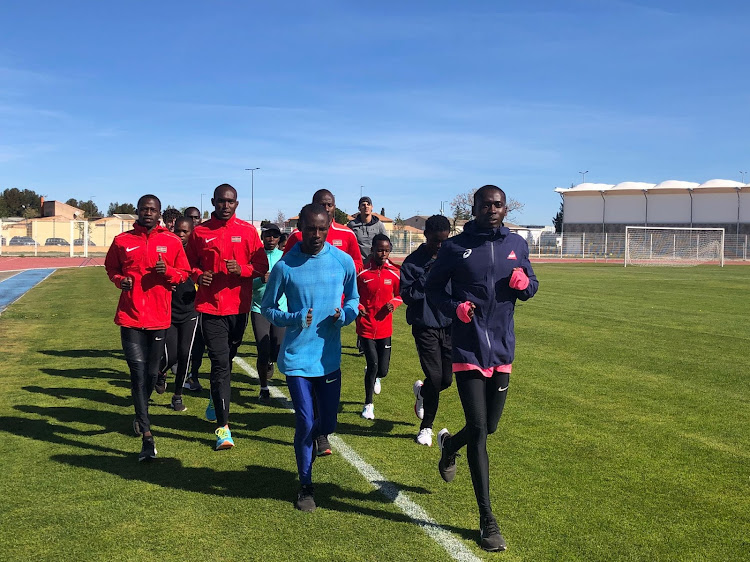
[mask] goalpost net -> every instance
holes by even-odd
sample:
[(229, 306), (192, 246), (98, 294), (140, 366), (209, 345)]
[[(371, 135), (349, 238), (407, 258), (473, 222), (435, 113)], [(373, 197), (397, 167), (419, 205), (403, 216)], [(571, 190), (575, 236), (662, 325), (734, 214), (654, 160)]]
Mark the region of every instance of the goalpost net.
[(724, 228), (690, 228), (626, 226), (625, 253), (624, 265), (687, 266), (709, 263), (714, 263), (724, 266)]

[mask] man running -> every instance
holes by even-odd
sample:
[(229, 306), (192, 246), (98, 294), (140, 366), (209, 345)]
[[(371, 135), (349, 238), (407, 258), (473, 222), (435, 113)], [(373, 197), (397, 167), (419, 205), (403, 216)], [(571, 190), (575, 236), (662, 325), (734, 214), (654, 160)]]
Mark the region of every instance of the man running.
[(191, 219), (193, 223), (193, 227), (194, 227), (201, 223), (202, 218), (200, 210), (197, 207), (191, 206), (186, 208), (184, 212), (184, 216)]
[[(295, 428), (294, 447), (301, 487), (295, 503), (296, 508), (305, 511), (314, 511), (316, 507), (312, 482), (312, 464), (315, 456), (313, 444), (317, 435), (333, 433), (336, 427), (341, 385), (341, 327), (350, 324), (357, 315), (358, 300), (355, 265), (350, 256), (326, 242), (331, 220), (326, 208), (319, 204), (307, 204), (300, 212), (300, 230), (303, 238), (273, 267), (261, 305), (262, 314), (274, 325), (287, 328), (278, 360), (279, 370), (287, 376), (287, 383), (295, 412)], [(279, 304), (283, 295), (287, 298), (287, 311), (282, 310)], [(317, 413), (314, 412), (313, 403), (318, 403)]]
[[(198, 326), (193, 344), (193, 349), (191, 359), (191, 363), (190, 374), (183, 384), (184, 388), (194, 392), (198, 392), (203, 391), (199, 381), (199, 373), (202, 363), (205, 350), (205, 345), (200, 327)], [(193, 228), (202, 222), (201, 210), (194, 206), (190, 206), (185, 209), (184, 214), (185, 217), (191, 219)]]
[(135, 409), (134, 431), (142, 436), (142, 447), (138, 461), (153, 460), (157, 454), (148, 414), (148, 402), (155, 385), (164, 349), (165, 331), (171, 323), (171, 287), (187, 279), (190, 267), (179, 239), (158, 224), (162, 205), (157, 197), (151, 194), (140, 197), (137, 206), (137, 219), (132, 230), (116, 235), (105, 257), (105, 268), (109, 278), (121, 292), (114, 321), (120, 328), (123, 351), (130, 370), (131, 382), (131, 392)]
[(438, 467), (442, 478), (448, 483), (455, 477), (457, 452), (466, 445), (469, 468), (480, 515), (480, 539), (482, 548), (489, 551), (505, 550), (506, 546), (491, 508), (489, 489), (489, 460), (486, 446), (488, 434), (495, 433), (505, 404), (515, 348), (514, 310), (517, 299), (525, 301), (534, 296), (538, 288), (538, 282), (530, 265), (527, 242), (502, 224), (507, 211), (505, 193), (495, 185), (484, 185), (474, 194), (472, 214), (476, 218), (466, 224), (462, 233), (444, 242), (427, 277), (426, 291), (427, 299), (452, 319), (452, 357), (456, 383), (467, 424), (453, 436), (444, 428), (438, 434), (441, 457)]
[[(448, 238), (450, 231), (450, 222), (444, 215), (433, 215), (426, 220), (424, 235), (427, 240), (405, 259), (401, 267), (400, 276), (400, 292), (403, 302), (407, 304), (406, 319), (411, 326), (420, 362), (425, 378), (424, 383), (419, 379), (412, 385), (415, 398), (415, 415), (422, 420), (415, 442), (431, 447), (433, 438), (433, 425), (438, 409), (440, 392), (446, 389), (451, 385), (453, 378), (451, 351), (450, 317), (440, 312), (436, 306), (428, 302), (425, 296), (425, 282), (429, 271), (434, 263), (442, 243)], [(446, 289), (450, 293), (450, 285)]]
[(192, 279), (198, 283), (196, 299), (196, 310), (201, 313), (200, 325), (211, 362), (211, 397), (206, 412), (206, 419), (217, 422), (216, 437), (216, 450), (232, 448), (234, 444), (228, 424), (231, 386), (231, 365), (244, 335), (252, 300), (252, 279), (264, 275), (268, 270), (268, 262), (257, 232), (252, 225), (237, 218), (235, 214), (238, 205), (237, 192), (230, 184), (222, 184), (215, 188), (211, 201), (215, 208), (211, 218), (196, 227), (188, 242), (187, 255), (193, 268)]
[(165, 226), (170, 232), (174, 232), (175, 221), (181, 216), (180, 211), (174, 208), (169, 208), (164, 211), (162, 216), (162, 220)]
[[(348, 254), (353, 260), (357, 274), (363, 269), (362, 257), (356, 237), (350, 229), (335, 222), (335, 211), (336, 207), (334, 195), (328, 189), (320, 189), (312, 196), (312, 203), (323, 205), (329, 216), (330, 225), (325, 241)], [(317, 455), (326, 456), (332, 453), (327, 434), (322, 434), (318, 437), (317, 446)], [(301, 239), (301, 233), (299, 229), (291, 233), (284, 249), (284, 254), (288, 253)]]
[(374, 236), (378, 234), (387, 235), (384, 224), (373, 213), (373, 205), (370, 196), (364, 196), (360, 198), (358, 205), (359, 214), (346, 224), (353, 231), (357, 239), (358, 243), (364, 263), (367, 263), (372, 251), (372, 244)]

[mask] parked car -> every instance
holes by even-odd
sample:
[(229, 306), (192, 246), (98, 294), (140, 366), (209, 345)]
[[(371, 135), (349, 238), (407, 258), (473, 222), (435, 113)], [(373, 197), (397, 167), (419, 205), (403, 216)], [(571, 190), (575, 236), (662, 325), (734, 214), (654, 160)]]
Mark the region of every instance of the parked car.
[(10, 239), (9, 245), (14, 246), (34, 246), (37, 244), (32, 237), (28, 236), (15, 236)]
[[(82, 239), (75, 239), (74, 242), (74, 246), (83, 246), (84, 244), (84, 239), (80, 238)], [(89, 245), (91, 245), (90, 242)]]
[(66, 239), (60, 238), (56, 238), (52, 237), (54, 238), (48, 238), (45, 242), (45, 246), (69, 246), (69, 244)]

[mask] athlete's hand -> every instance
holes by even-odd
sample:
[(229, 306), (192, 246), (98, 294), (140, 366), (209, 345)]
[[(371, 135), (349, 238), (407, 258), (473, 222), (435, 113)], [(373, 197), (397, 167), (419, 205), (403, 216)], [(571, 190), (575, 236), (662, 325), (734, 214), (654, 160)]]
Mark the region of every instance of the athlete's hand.
[(270, 271), (268, 271), (263, 277), (263, 283), (267, 283), (269, 278), (270, 278)]
[(241, 268), (237, 261), (233, 259), (226, 260), (226, 266), (228, 273), (239, 275), (241, 274)]
[(388, 312), (389, 313), (393, 313), (393, 312), (395, 309), (394, 305), (390, 302), (386, 303), (385, 307)]
[(198, 277), (198, 284), (202, 286), (210, 286), (210, 285), (212, 281), (213, 272), (211, 271), (206, 271)]
[(364, 318), (368, 318), (369, 316), (368, 310), (364, 308), (360, 308), (362, 309), (359, 309), (359, 313), (360, 317)]
[(159, 257), (158, 260), (155, 265), (155, 272), (161, 274), (165, 274), (167, 269), (161, 253), (158, 254)]
[(313, 309), (309, 307), (306, 317), (306, 327), (308, 327), (311, 325), (313, 318)]
[(469, 319), (473, 319), (473, 318), (475, 314), (476, 305), (472, 302), (471, 301), (469, 310), (467, 310), (467, 314), (469, 318)]
[(339, 308), (337, 308), (336, 307), (335, 312), (331, 317), (335, 323), (341, 316), (341, 312)]
[(474, 317), (474, 313), (476, 306), (475, 304), (469, 301), (465, 301), (459, 305), (456, 311), (457, 318), (461, 321), (465, 323), (470, 323)]
[(121, 282), (121, 290), (126, 291), (130, 291), (133, 287), (134, 281), (132, 277), (125, 277)]

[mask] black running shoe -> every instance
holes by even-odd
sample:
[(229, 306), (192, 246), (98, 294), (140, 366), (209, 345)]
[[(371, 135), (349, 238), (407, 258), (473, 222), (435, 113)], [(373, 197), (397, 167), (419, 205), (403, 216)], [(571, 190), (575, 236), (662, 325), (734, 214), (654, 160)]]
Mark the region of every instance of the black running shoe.
[(504, 538), (500, 532), (499, 527), (494, 516), (490, 514), (490, 515), (483, 517), (480, 521), (480, 538), (482, 550), (490, 551), (502, 551), (506, 550), (506, 544)]
[(316, 506), (314, 499), (314, 489), (312, 485), (303, 485), (298, 493), (297, 499), (294, 506), (299, 510), (307, 512), (315, 512)]
[(157, 454), (155, 447), (153, 436), (149, 437), (144, 437), (142, 441), (142, 449), (140, 453), (138, 458), (139, 462), (145, 461), (149, 461), (156, 458)]
[(186, 379), (182, 387), (186, 389), (193, 392), (199, 392), (203, 390), (203, 388), (195, 377), (191, 377)]
[(156, 383), (154, 388), (157, 394), (163, 394), (166, 390), (167, 385), (166, 374), (159, 373)]
[(449, 455), (445, 446), (445, 440), (451, 437), (451, 435), (447, 429), (443, 428), (438, 435), (438, 444), (441, 451), (441, 457), (438, 466), (440, 474), (444, 481), (450, 482), (455, 478), (456, 470), (456, 459), (457, 453), (451, 454)]
[(171, 402), (171, 406), (174, 411), (182, 412), (187, 410), (187, 408), (184, 404), (181, 395), (173, 395)]
[(260, 404), (265, 405), (267, 406), (271, 404), (270, 389), (261, 389), (259, 394), (258, 401)]
[(319, 457), (331, 455), (332, 453), (331, 447), (327, 435), (321, 435), (316, 438), (317, 444), (317, 456)]

